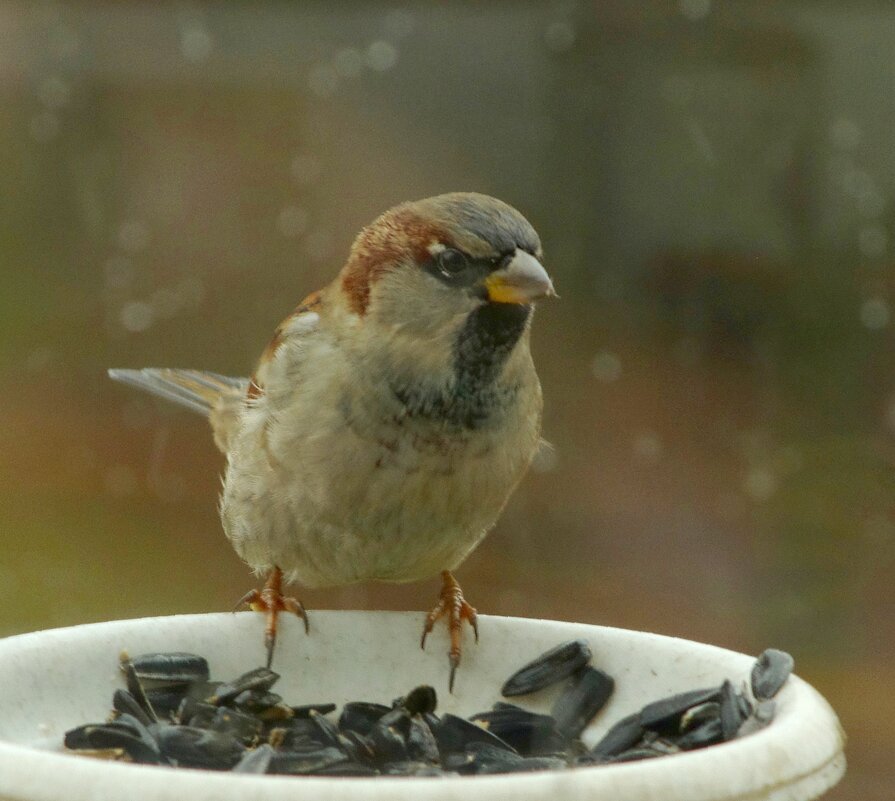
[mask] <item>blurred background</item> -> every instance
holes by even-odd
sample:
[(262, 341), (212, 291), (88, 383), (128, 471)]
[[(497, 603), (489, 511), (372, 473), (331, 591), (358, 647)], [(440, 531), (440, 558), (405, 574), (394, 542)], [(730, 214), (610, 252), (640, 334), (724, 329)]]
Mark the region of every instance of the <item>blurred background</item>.
[[(849, 774), (829, 799), (889, 799), (895, 782), (891, 751), (895, 672), (895, 363), (895, 147), (895, 6), (886, 1), (601, 2), (381, 3), (0, 3), (0, 407), (0, 634), (121, 617), (228, 609), (254, 582), (222, 536), (216, 510), (222, 461), (202, 420), (108, 381), (106, 367), (184, 366), (246, 376), (275, 326), (305, 294), (332, 279), (359, 227), (396, 202), (456, 189), (490, 192), (520, 208), (540, 231), (561, 301), (539, 307), (532, 344), (546, 396), (545, 435), (556, 449), (536, 463), (493, 533), (458, 572), (468, 598), (484, 613), (571, 619), (678, 635), (752, 653), (771, 645), (794, 653), (798, 671), (830, 699), (849, 733)], [(432, 583), (298, 593), (308, 607), (428, 609), (439, 587)]]

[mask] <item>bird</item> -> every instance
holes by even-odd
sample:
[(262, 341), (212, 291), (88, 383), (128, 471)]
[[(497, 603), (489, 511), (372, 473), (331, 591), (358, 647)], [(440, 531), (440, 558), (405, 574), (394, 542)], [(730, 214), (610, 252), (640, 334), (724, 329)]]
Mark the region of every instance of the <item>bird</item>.
[(208, 418), (216, 445), (226, 457), (219, 507), (223, 530), (237, 553), (264, 583), (239, 601), (264, 614), (267, 664), (271, 666), (280, 611), (299, 615), (308, 631), (308, 614), (299, 599), (283, 595), (283, 581), (311, 589), (367, 582), (417, 582), (441, 574), (442, 587), (436, 603), (423, 620), (422, 647), (437, 621), (445, 617), (449, 632), (450, 691), (460, 662), (463, 624), (469, 624), (478, 642), (477, 611), (466, 599), (454, 572), (494, 525), (539, 448), (543, 399), (529, 346), (534, 301), (555, 295), (537, 232), (519, 211), (497, 198), (473, 192), (454, 192), (400, 204), (386, 211), (358, 234), (341, 269), (328, 286), (305, 297), (276, 329), (249, 379), (181, 368), (111, 369), (109, 377), (175, 402)]

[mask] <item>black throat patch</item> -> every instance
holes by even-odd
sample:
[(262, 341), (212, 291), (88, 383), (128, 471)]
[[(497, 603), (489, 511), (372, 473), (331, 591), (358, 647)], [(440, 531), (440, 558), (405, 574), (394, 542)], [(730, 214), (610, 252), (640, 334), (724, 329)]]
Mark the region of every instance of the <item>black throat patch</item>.
[(472, 312), (460, 330), (454, 346), (454, 377), (447, 392), (422, 385), (394, 387), (394, 394), (403, 405), (408, 416), (425, 418), (452, 427), (468, 429), (482, 428), (494, 414), (501, 411), (515, 398), (518, 386), (497, 382), (504, 364), (523, 333), (531, 313), (531, 306), (521, 304), (487, 303)]

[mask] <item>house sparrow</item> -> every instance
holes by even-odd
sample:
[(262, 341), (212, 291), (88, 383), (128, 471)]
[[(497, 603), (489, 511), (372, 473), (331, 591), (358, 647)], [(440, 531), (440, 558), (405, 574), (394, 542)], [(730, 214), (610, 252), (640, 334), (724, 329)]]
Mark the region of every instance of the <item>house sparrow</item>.
[(111, 377), (187, 406), (210, 419), (216, 444), (227, 457), (220, 508), (224, 531), (239, 555), (267, 581), (263, 589), (250, 591), (242, 600), (265, 613), (268, 666), (272, 656), (278, 611), (291, 611), (308, 621), (300, 601), (282, 596), (283, 579), (313, 588), (368, 581), (411, 582), (442, 572), (443, 585), (438, 602), (426, 617), (421, 646), (437, 620), (446, 616), (450, 633), (450, 685), (460, 660), (462, 622), (467, 621), (478, 635), (475, 612), (452, 574), (491, 528), (537, 451), (543, 398), (528, 345), (533, 300), (554, 294), (551, 281), (542, 265), (539, 236), (519, 212), (498, 199), (475, 193), (451, 193), (396, 206), (360, 232), (341, 271), (329, 286), (308, 296), (278, 327), (250, 380), (182, 369), (109, 370)]

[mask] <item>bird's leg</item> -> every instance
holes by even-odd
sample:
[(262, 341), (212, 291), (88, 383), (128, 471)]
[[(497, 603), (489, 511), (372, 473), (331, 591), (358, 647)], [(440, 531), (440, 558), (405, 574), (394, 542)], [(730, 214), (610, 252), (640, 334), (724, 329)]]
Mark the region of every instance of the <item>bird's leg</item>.
[(293, 597), (285, 597), (282, 593), (282, 571), (278, 566), (273, 567), (262, 590), (254, 589), (245, 594), (237, 604), (235, 609), (245, 604), (255, 611), (266, 613), (265, 640), (267, 655), (266, 666), (270, 668), (277, 636), (278, 614), (282, 611), (294, 613), (303, 620), (306, 633), (310, 630), (307, 613), (300, 601)]
[(442, 572), (442, 585), (439, 600), (426, 617), (420, 647), (424, 648), (426, 639), (439, 619), (446, 616), (450, 639), (449, 661), (450, 665), (449, 692), (452, 692), (456, 670), (460, 662), (462, 624), (465, 619), (473, 628), (476, 642), (478, 643), (477, 612), (464, 598), (461, 587), (450, 571), (446, 570)]

